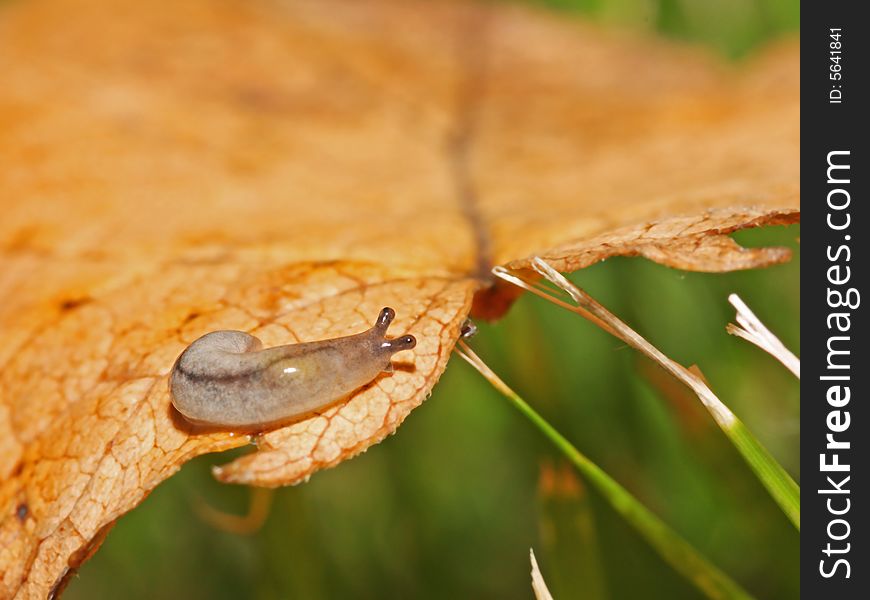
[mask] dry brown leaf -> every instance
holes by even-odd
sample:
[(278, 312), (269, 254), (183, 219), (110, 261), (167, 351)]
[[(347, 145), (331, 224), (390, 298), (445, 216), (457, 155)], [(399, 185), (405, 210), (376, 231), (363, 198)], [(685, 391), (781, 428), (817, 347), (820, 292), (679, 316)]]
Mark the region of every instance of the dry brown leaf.
[(795, 221), (798, 213), (798, 51), (789, 43), (740, 68), (721, 65), (690, 49), (609, 33), (518, 8), (449, 3), (199, 0), (168, 4), (114, 0), (18, 0), (0, 5), (0, 209), (0, 597), (41, 597), (62, 587), (65, 577), (96, 549), (111, 524), (193, 456), (248, 444), (248, 437), (219, 432), (196, 434), (170, 410), (166, 376), (177, 354), (198, 335), (214, 329), (247, 329), (270, 345), (348, 334), (366, 328), (383, 305), (397, 309), (396, 331), (416, 334), (419, 343), (406, 365), (323, 414), (261, 436), (257, 451), (217, 470), (222, 481), (285, 486), (354, 455), (393, 432), (437, 382), (475, 297), (475, 314), (497, 316), (511, 298), (487, 287), (492, 264), (524, 267), (536, 252), (561, 269), (575, 270), (612, 255), (641, 255), (678, 268), (718, 271), (761, 266), (787, 258), (782, 249), (741, 250), (725, 234), (744, 227)]

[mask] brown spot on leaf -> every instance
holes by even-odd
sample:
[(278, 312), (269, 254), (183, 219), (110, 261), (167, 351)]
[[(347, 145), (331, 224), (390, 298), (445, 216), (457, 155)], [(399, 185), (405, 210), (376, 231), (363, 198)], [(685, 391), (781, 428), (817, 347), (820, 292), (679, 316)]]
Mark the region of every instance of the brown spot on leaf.
[(182, 323), (182, 326), (186, 325), (196, 319), (200, 316), (200, 313), (196, 312), (197, 311), (193, 311), (188, 314), (187, 314)]
[(501, 318), (507, 311), (516, 299), (520, 297), (524, 292), (521, 288), (510, 284), (498, 278), (489, 285), (479, 289), (475, 295), (471, 311), (471, 315), (476, 318), (491, 321)]
[(79, 307), (91, 301), (91, 299), (86, 297), (79, 298), (72, 298), (61, 301), (59, 307), (62, 312), (70, 311)]

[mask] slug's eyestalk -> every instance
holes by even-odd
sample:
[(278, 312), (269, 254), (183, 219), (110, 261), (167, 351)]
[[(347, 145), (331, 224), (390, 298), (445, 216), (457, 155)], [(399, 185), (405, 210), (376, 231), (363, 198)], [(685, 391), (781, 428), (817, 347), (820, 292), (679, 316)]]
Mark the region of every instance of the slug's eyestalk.
[(412, 335), (404, 335), (400, 337), (390, 340), (385, 340), (382, 344), (382, 348), (389, 348), (391, 352), (395, 353), (400, 351), (413, 349), (416, 345), (416, 338)]
[(392, 308), (388, 307), (384, 307), (380, 312), (375, 324), (375, 328), (385, 333), (389, 326), (395, 318), (395, 312)]
[(381, 311), (375, 324), (374, 329), (385, 339), (380, 343), (380, 347), (393, 353), (413, 349), (416, 345), (416, 340), (414, 336), (408, 334), (390, 340), (386, 339), (386, 333), (389, 326), (395, 318), (395, 311), (389, 307), (384, 307)]

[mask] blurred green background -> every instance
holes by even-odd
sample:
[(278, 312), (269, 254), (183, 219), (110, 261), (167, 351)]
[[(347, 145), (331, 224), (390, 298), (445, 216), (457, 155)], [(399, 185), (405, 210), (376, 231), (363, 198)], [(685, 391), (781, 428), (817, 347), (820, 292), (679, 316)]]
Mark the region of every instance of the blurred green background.
[[(249, 489), (218, 484), (210, 477), (209, 466), (229, 461), (229, 455), (200, 457), (158, 488), (142, 505), (119, 521), (102, 548), (69, 586), (65, 598), (531, 598), (528, 551), (533, 546), (544, 576), (556, 599), (697, 598), (701, 595), (666, 564), (619, 516), (579, 479), (551, 445), (473, 369), (455, 356), (430, 399), (415, 411), (394, 436), (340, 467), (316, 474), (309, 483), (277, 491), (269, 518), (256, 535), (240, 536), (215, 529), (198, 516), (195, 505), (204, 503), (227, 512), (245, 513), (250, 499)], [(799, 536), (698, 402), (644, 358), (589, 323), (536, 297), (522, 297), (500, 323), (486, 325), (470, 343), (485, 361), (568, 438), (717, 565), (759, 597), (774, 599), (799, 597)], [(789, 348), (800, 354), (799, 227), (744, 231), (735, 237), (746, 246), (783, 245), (794, 249), (793, 262), (763, 270), (726, 274), (681, 273), (640, 259), (609, 259), (571, 278), (678, 362), (699, 365), (716, 393), (750, 428), (794, 477), (799, 480), (799, 384), (782, 366), (754, 346), (724, 333), (734, 314), (726, 295), (736, 291)], [(654, 29), (667, 35), (704, 43), (726, 55), (739, 58), (764, 41), (799, 26), (799, 3), (795, 0), (539, 0), (569, 18), (590, 18), (619, 26)]]

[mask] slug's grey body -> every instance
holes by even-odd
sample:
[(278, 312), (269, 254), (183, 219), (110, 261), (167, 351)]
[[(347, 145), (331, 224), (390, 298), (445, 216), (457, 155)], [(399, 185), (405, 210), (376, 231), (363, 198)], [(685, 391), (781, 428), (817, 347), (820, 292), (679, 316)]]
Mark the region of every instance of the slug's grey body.
[(413, 348), (417, 342), (413, 336), (406, 335), (390, 340), (386, 340), (386, 331), (396, 314), (391, 308), (383, 308), (373, 328), (359, 334), (328, 340), (262, 349), (260, 339), (240, 331), (217, 331), (204, 335), (188, 346), (175, 362), (170, 375), (170, 387), (173, 405), (188, 420), (195, 423), (232, 429), (254, 429), (291, 420), (330, 405), (371, 381), (381, 372), (390, 369), (392, 354)]

